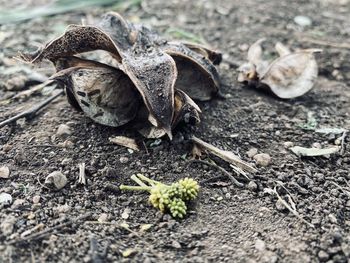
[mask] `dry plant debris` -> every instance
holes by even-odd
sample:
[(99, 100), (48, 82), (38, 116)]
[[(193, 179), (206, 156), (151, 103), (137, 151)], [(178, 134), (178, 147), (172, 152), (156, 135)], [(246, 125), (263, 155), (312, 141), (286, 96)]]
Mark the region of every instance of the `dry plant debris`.
[(207, 151), (216, 156), (229, 163), (235, 167), (238, 167), (240, 171), (245, 171), (249, 172), (254, 173), (258, 170), (246, 162), (242, 160), (238, 156), (233, 153), (229, 151), (222, 150), (194, 136), (191, 137), (192, 141), (200, 148)]
[[(81, 110), (89, 117), (98, 123), (109, 126), (117, 127), (133, 121), (133, 126), (147, 138), (157, 138), (166, 134), (172, 139), (172, 130), (181, 120), (190, 123), (198, 123), (201, 110), (193, 100), (205, 101), (210, 99), (218, 92), (220, 84), (218, 73), (214, 65), (221, 61), (221, 54), (200, 45), (167, 41), (152, 30), (142, 25), (134, 24), (127, 21), (117, 13), (109, 12), (103, 16), (99, 24), (95, 26), (85, 25), (70, 25), (63, 35), (49, 42), (32, 54), (21, 54), (21, 58), (28, 62), (37, 63), (44, 59), (48, 59), (55, 65), (57, 72), (50, 78), (64, 84), (68, 100), (76, 109)], [(100, 61), (87, 60), (77, 55), (98, 50), (108, 51)]]
[(320, 149), (318, 148), (307, 148), (298, 146), (294, 146), (296, 147), (289, 148), (293, 153), (299, 156), (305, 156), (309, 157), (314, 156), (322, 156), (336, 153), (340, 151), (341, 147), (339, 146), (333, 146), (329, 148)]
[(260, 39), (248, 48), (247, 61), (238, 68), (238, 81), (244, 83), (251, 84), (258, 88), (266, 89), (270, 91), (280, 98), (287, 99), (295, 98), (303, 95), (312, 89), (318, 76), (318, 67), (315, 59), (314, 54), (323, 51), (319, 49), (305, 49), (292, 52), (280, 42), (276, 43), (275, 48), (280, 57), (270, 63), (262, 58), (263, 52), (261, 44), (265, 39)]
[(178, 181), (169, 185), (151, 179), (141, 174), (131, 176), (131, 179), (139, 185), (137, 186), (120, 185), (120, 189), (123, 190), (148, 191), (150, 194), (149, 198), (149, 202), (156, 208), (163, 212), (168, 212), (175, 218), (182, 218), (186, 215), (187, 211), (187, 207), (186, 203), (196, 198), (198, 194), (199, 190), (199, 186), (197, 182), (191, 178), (185, 178)]
[(140, 149), (135, 140), (135, 139), (130, 138), (123, 136), (112, 136), (114, 137), (109, 137), (109, 141), (115, 144), (126, 147), (135, 151), (140, 151)]

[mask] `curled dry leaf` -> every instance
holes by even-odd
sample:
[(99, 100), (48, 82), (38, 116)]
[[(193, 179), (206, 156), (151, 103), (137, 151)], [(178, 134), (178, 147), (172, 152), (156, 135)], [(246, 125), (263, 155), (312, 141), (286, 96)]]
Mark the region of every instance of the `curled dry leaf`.
[[(47, 58), (55, 64), (57, 72), (51, 79), (65, 84), (68, 101), (76, 108), (83, 111), (88, 117), (101, 124), (115, 127), (123, 125), (132, 121), (138, 130), (146, 130), (150, 132), (141, 132), (146, 136), (160, 137), (166, 134), (171, 138), (173, 128), (181, 121), (189, 116), (199, 120), (200, 109), (191, 99), (204, 101), (211, 99), (213, 95), (217, 93), (220, 85), (219, 76), (214, 65), (221, 62), (221, 54), (215, 51), (197, 44), (176, 42), (169, 42), (150, 29), (142, 25), (132, 24), (116, 13), (110, 12), (103, 16), (101, 22), (96, 26), (83, 26), (73, 25), (69, 26), (63, 35), (53, 40), (32, 54), (20, 55), (24, 60), (35, 63)], [(91, 60), (82, 59), (79, 54), (98, 50), (103, 50), (108, 52), (112, 62), (107, 64)]]
[(292, 52), (280, 42), (276, 43), (275, 48), (280, 57), (269, 63), (262, 59), (262, 51), (261, 44), (263, 40), (259, 40), (249, 48), (247, 57), (248, 61), (240, 66), (238, 70), (238, 81), (252, 84), (259, 88), (264, 88), (270, 90), (277, 96), (284, 99), (299, 97), (311, 90), (314, 85), (318, 75), (318, 67), (314, 55), (314, 54), (322, 51), (319, 49), (308, 49)]

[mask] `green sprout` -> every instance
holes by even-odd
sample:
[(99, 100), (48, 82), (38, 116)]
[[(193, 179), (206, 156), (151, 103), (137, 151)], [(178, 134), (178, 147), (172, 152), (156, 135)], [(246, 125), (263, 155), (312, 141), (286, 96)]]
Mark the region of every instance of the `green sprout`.
[(141, 174), (136, 175), (132, 175), (131, 179), (139, 185), (137, 186), (120, 185), (120, 190), (145, 191), (150, 192), (149, 201), (153, 206), (159, 210), (164, 213), (168, 212), (175, 218), (182, 218), (186, 215), (187, 209), (186, 201), (187, 202), (196, 198), (199, 191), (199, 187), (198, 182), (191, 178), (185, 178), (173, 183), (169, 185), (151, 179)]

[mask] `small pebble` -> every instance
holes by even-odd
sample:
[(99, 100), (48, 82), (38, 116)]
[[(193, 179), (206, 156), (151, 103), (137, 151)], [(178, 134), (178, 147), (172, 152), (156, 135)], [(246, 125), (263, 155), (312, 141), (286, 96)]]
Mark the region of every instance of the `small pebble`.
[(16, 223), (16, 218), (14, 216), (10, 215), (8, 216), (6, 216), (5, 219), (2, 220), (0, 226), (1, 231), (5, 237), (6, 236), (11, 235), (13, 231), (15, 223)]
[(61, 126), (60, 124), (57, 130), (56, 135), (60, 137), (67, 137), (72, 134), (71, 130), (69, 126), (65, 124), (61, 124)]
[(269, 154), (263, 153), (261, 153), (256, 155), (255, 154), (254, 159), (258, 165), (265, 167), (269, 165), (271, 162), (271, 158)]
[(173, 240), (171, 245), (173, 248), (180, 249), (181, 247), (181, 245), (178, 241), (174, 240)]
[(54, 186), (55, 189), (59, 190), (63, 188), (67, 183), (68, 181), (66, 177), (62, 172), (58, 171), (55, 171), (51, 173), (46, 177), (44, 184), (47, 186)]
[(32, 200), (34, 204), (38, 204), (40, 201), (41, 197), (39, 195), (35, 195), (35, 197), (34, 195)]
[(0, 167), (0, 178), (7, 179), (10, 177), (10, 171), (8, 167), (7, 166), (4, 166)]
[(23, 199), (16, 199), (13, 203), (11, 207), (13, 209), (17, 209), (21, 207), (25, 202), (25, 200)]
[(337, 222), (337, 219), (334, 214), (329, 214), (328, 217), (329, 217), (329, 221), (334, 224), (338, 223)]
[(120, 157), (119, 161), (121, 162), (119, 163), (125, 164), (129, 162), (129, 158), (127, 157)]
[(248, 184), (247, 188), (252, 191), (256, 191), (258, 187), (256, 183), (254, 181), (250, 181)]
[(286, 208), (282, 201), (279, 199), (277, 200), (275, 206), (276, 204), (276, 208), (278, 211), (282, 211), (286, 210)]
[(13, 200), (11, 195), (7, 193), (1, 193), (0, 196), (0, 205), (9, 205), (11, 204)]
[(283, 147), (287, 149), (293, 147), (294, 145), (294, 143), (289, 141), (285, 142), (284, 143), (283, 145), (285, 146)]
[(303, 27), (311, 26), (312, 25), (312, 21), (309, 17), (300, 15), (295, 17), (294, 18), (294, 22), (300, 26)]
[(260, 239), (257, 239), (255, 243), (255, 249), (259, 251), (264, 251), (266, 249), (266, 245), (264, 241)]
[(125, 208), (125, 209), (122, 214), (122, 216), (121, 214), (122, 219), (128, 219), (130, 215), (131, 209), (129, 208)]
[(104, 213), (100, 214), (100, 215), (98, 219), (98, 222), (103, 223), (103, 222), (107, 222), (108, 216), (108, 214), (107, 213)]
[(246, 153), (249, 158), (253, 158), (258, 152), (259, 151), (255, 148), (251, 148), (251, 149), (246, 152)]
[(320, 261), (324, 261), (328, 260), (329, 256), (330, 255), (326, 252), (322, 250), (320, 250), (318, 254), (318, 259), (319, 257)]

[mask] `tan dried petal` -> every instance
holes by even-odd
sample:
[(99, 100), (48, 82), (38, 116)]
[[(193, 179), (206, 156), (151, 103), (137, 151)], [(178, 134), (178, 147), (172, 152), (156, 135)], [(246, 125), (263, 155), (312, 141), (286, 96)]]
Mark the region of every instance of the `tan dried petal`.
[(313, 86), (318, 74), (318, 70), (317, 63), (313, 54), (313, 53), (321, 51), (316, 49), (314, 50), (305, 50), (293, 53), (279, 58), (272, 62), (264, 75), (260, 79), (261, 82), (269, 87), (274, 94), (281, 98), (294, 98), (302, 95), (309, 91)]
[(265, 41), (265, 39), (263, 38), (256, 41), (256, 42), (249, 47), (247, 55), (247, 59), (250, 63), (251, 62), (256, 65), (259, 64), (262, 59), (262, 50), (261, 43)]
[(275, 48), (280, 57), (282, 57), (288, 55), (292, 53), (289, 48), (280, 42), (278, 42), (275, 44)]

